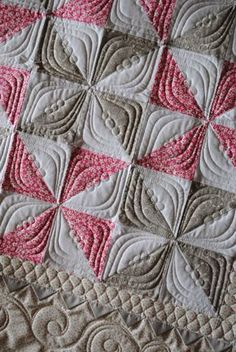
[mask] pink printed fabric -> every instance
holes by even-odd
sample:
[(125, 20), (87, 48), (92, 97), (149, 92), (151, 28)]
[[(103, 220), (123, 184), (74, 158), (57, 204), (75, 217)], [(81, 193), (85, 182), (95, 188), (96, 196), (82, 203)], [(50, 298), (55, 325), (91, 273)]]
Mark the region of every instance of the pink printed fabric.
[(229, 159), (236, 168), (236, 134), (234, 129), (219, 125), (214, 124), (213, 127), (214, 130), (227, 155)]
[(1, 240), (1, 252), (8, 255), (30, 260), (36, 263), (42, 263), (50, 232), (53, 226), (53, 221), (57, 212), (61, 209), (65, 219), (71, 229), (74, 233), (73, 237), (76, 242), (80, 246), (94, 271), (97, 276), (101, 277), (104, 268), (105, 260), (111, 241), (111, 233), (114, 227), (112, 221), (100, 219), (91, 215), (66, 208), (65, 202), (87, 188), (89, 188), (101, 180), (108, 180), (110, 176), (127, 167), (129, 165), (124, 162), (82, 149), (75, 150), (71, 158), (65, 178), (65, 183), (62, 189), (62, 194), (57, 201), (49, 189), (35, 163), (35, 157), (28, 152), (20, 136), (15, 134), (10, 153), (5, 175), (2, 186), (3, 190), (7, 192), (15, 192), (41, 201), (48, 204), (50, 209), (35, 218), (33, 222), (27, 223), (18, 227), (16, 231), (4, 234)]
[(128, 166), (125, 162), (108, 157), (104, 155), (99, 155), (83, 149), (78, 149), (73, 152), (71, 160), (68, 169), (66, 180), (61, 197), (62, 201), (64, 201), (70, 198), (89, 187), (96, 186), (96, 184), (102, 180), (109, 179), (110, 175), (111, 175)]
[(112, 0), (94, 0), (90, 1), (82, 0), (70, 0), (64, 5), (55, 11), (54, 14), (55, 16), (71, 20), (95, 24), (99, 26), (104, 26), (107, 20), (112, 4)]
[[(85, 286), (94, 284), (97, 291), (86, 292), (93, 302), (90, 315), (102, 314), (98, 327), (107, 319), (112, 325), (119, 313), (122, 317), (114, 335), (118, 336), (117, 342), (110, 341), (109, 332), (103, 328), (94, 334), (88, 321), (89, 340), (83, 332), (79, 348), (70, 338), (70, 321), (64, 329), (64, 320), (54, 326), (48, 324), (41, 336), (36, 336), (41, 350), (101, 351), (142, 352), (192, 350), (179, 344), (196, 341), (196, 335), (190, 336), (191, 331), (200, 335), (195, 351), (230, 351), (236, 340), (235, 310), (236, 238), (236, 59), (235, 32), (236, 14), (234, 1), (154, 0), (72, 0), (28, 1), (0, 0), (0, 257), (18, 258), (23, 263), (30, 260), (32, 268), (45, 267), (61, 271), (61, 277), (71, 274), (88, 280)], [(148, 317), (162, 319), (166, 328), (162, 329), (155, 323), (147, 333), (142, 333), (141, 317), (145, 313)], [(177, 345), (165, 343), (153, 336), (160, 330), (168, 341), (175, 339), (168, 328), (181, 326)], [(96, 306), (98, 294), (107, 303), (106, 310)], [(16, 350), (7, 336), (7, 351)], [(107, 311), (109, 304), (117, 309), (116, 315)], [(133, 337), (127, 332), (131, 325), (135, 332)], [(65, 304), (75, 305), (65, 297)], [(64, 284), (59, 279), (58, 288)], [(51, 344), (56, 339), (57, 345)]]
[(179, 111), (188, 115), (191, 115), (197, 118), (203, 118), (203, 113), (197, 103), (191, 91), (187, 85), (182, 73), (179, 68), (176, 62), (166, 47), (163, 52), (156, 76), (150, 99), (152, 103), (162, 106), (174, 111)]
[(29, 72), (25, 70), (20, 69), (16, 69), (8, 66), (0, 66), (0, 104), (5, 111), (9, 120), (12, 124), (16, 123), (21, 111), (23, 103), (25, 91), (27, 87), (27, 83), (29, 78)]
[(78, 213), (71, 209), (63, 208), (63, 213), (70, 226), (72, 230), (72, 234), (77, 242), (81, 247), (92, 268), (94, 268), (95, 274), (100, 278), (103, 271), (105, 263), (105, 259), (108, 251), (111, 244), (111, 237), (110, 235), (115, 225), (111, 221), (100, 219), (98, 220), (88, 214), (84, 213)]
[(164, 42), (167, 41), (169, 33), (169, 29), (175, 5), (175, 0), (166, 0), (162, 1), (154, 0), (140, 0), (140, 3), (143, 7), (159, 36)]
[(13, 191), (31, 196), (38, 199), (53, 203), (56, 201), (44, 182), (40, 174), (31, 157), (27, 151), (21, 139), (18, 134), (16, 134), (12, 145), (12, 149), (9, 156), (9, 162), (7, 166), (6, 172), (6, 176), (3, 183), (3, 188), (8, 191)]
[(159, 149), (154, 151), (149, 155), (146, 156), (138, 162), (139, 165), (158, 171), (166, 172), (166, 173), (179, 176), (187, 179), (192, 180), (196, 170), (199, 161), (201, 146), (202, 146), (204, 137), (207, 129), (203, 126), (191, 130), (182, 136), (171, 142), (167, 143)]
[(3, 41), (12, 36), (26, 27), (31, 25), (34, 22), (41, 18), (43, 14), (31, 10), (26, 8), (23, 8), (17, 5), (0, 3), (0, 42)]
[(218, 125), (213, 124), (212, 121), (235, 108), (235, 77), (236, 71), (235, 64), (227, 62), (224, 63), (220, 79), (218, 83), (209, 116), (206, 116), (203, 109), (200, 108), (177, 63), (167, 48), (165, 48), (161, 57), (150, 97), (150, 102), (168, 109), (192, 116), (197, 119), (201, 119), (203, 127), (196, 128), (179, 137), (173, 142), (167, 143), (158, 150), (154, 151), (149, 155), (138, 161), (139, 164), (152, 169), (183, 177), (192, 181), (196, 172), (199, 163), (201, 150), (207, 129), (208, 131), (211, 127), (215, 132), (220, 142), (226, 150), (226, 154), (235, 167), (235, 149), (234, 144), (235, 134), (235, 130)]
[(236, 74), (236, 65), (235, 63), (231, 63), (226, 61), (224, 64), (221, 75), (221, 78), (218, 85), (211, 111), (211, 118), (213, 119), (227, 111), (232, 109), (236, 107), (236, 92), (235, 88)]
[(55, 209), (51, 209), (41, 214), (30, 223), (26, 223), (20, 226), (14, 231), (4, 234), (3, 238), (0, 239), (0, 247), (1, 253), (6, 255), (18, 257), (21, 259), (25, 259), (37, 263), (41, 263), (43, 259), (53, 219), (55, 213)]

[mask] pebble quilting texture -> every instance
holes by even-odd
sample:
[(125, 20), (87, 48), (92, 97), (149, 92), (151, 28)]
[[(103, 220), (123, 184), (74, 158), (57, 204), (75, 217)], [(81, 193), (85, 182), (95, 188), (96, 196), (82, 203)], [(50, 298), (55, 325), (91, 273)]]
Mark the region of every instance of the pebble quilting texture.
[(236, 4), (233, 0), (20, 0), (0, 0), (0, 351), (157, 352), (184, 351), (223, 352), (236, 351)]

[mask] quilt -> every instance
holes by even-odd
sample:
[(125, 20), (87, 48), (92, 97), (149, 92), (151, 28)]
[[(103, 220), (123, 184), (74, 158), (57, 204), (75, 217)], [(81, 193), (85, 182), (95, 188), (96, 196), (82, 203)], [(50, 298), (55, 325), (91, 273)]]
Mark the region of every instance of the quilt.
[(236, 28), (236, 2), (232, 0), (0, 0), (0, 352), (20, 352), (63, 351), (68, 352), (236, 352)]

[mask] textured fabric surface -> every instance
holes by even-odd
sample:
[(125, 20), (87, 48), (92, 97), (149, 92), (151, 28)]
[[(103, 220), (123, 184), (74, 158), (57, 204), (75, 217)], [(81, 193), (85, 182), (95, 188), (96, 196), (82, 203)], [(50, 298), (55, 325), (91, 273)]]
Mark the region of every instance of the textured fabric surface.
[(0, 0), (0, 351), (157, 352), (208, 351), (227, 352), (236, 350), (236, 37), (236, 9), (234, 0), (51, 0)]

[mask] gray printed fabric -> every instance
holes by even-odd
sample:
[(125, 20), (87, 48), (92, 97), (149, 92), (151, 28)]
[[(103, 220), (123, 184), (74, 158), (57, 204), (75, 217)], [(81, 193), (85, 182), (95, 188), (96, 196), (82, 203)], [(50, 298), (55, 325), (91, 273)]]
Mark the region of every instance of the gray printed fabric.
[(232, 0), (0, 0), (0, 352), (173, 352), (236, 352), (236, 28), (236, 2)]

